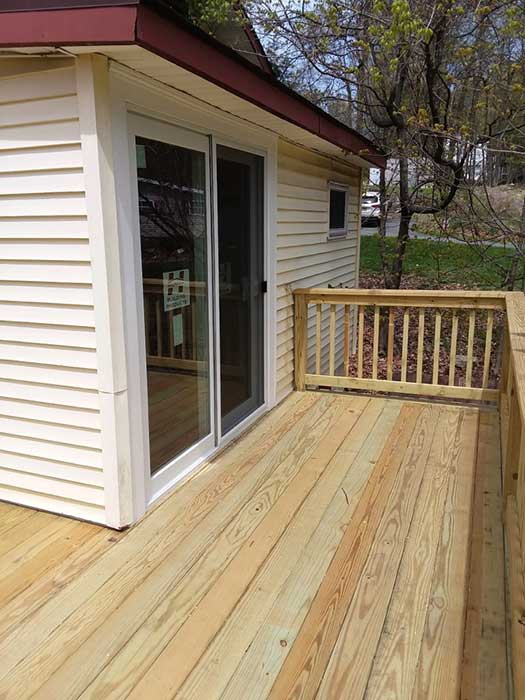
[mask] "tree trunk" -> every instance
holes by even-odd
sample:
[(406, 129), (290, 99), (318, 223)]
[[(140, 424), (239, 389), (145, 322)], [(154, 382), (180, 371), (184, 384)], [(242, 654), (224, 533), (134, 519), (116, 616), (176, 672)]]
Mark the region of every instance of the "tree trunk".
[(525, 196), (523, 199), (523, 203), (521, 207), (520, 228), (520, 240), (521, 262), (522, 270), (521, 291), (525, 293)]
[(379, 248), (383, 280), (384, 287), (388, 287), (388, 249), (386, 239), (387, 210), (386, 201), (387, 194), (386, 189), (386, 179), (385, 170), (381, 168), (380, 173), (379, 187), (380, 205), (379, 241)]
[[(379, 246), (381, 261), (384, 288), (388, 288), (389, 273), (388, 264), (388, 248), (386, 235), (387, 215), (387, 191), (385, 170), (381, 168), (380, 173), (379, 189), (380, 199), (380, 213), (379, 236)], [(387, 351), (388, 333), (388, 321), (383, 309), (380, 316), (379, 337), (379, 352), (384, 355)]]
[(404, 157), (399, 158), (399, 190), (401, 217), (398, 230), (396, 245), (387, 287), (391, 289), (399, 289), (401, 284), (406, 246), (409, 238), (410, 224), (412, 216), (410, 208), (409, 175), (408, 160)]

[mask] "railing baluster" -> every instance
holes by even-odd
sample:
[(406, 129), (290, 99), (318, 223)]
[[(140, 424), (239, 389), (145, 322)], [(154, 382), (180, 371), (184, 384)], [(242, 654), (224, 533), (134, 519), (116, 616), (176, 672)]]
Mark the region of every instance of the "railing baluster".
[(372, 379), (377, 379), (378, 359), (379, 331), (380, 307), (375, 305), (374, 310), (374, 325), (373, 332), (372, 373)]
[(196, 294), (192, 292), (191, 296), (193, 300), (190, 306), (190, 313), (186, 316), (191, 322), (191, 345), (188, 349), (188, 355), (190, 359), (195, 359), (195, 353), (198, 343), (197, 336), (198, 338), (197, 327), (197, 303)]
[(156, 320), (156, 324), (157, 356), (162, 358), (162, 322), (161, 305), (160, 300), (157, 299), (155, 303)]
[(149, 329), (150, 321), (150, 308), (149, 299), (148, 295), (144, 295), (144, 313), (146, 349), (146, 355), (150, 357), (151, 353), (150, 328)]
[(392, 380), (393, 372), (393, 359), (394, 337), (394, 329), (395, 311), (394, 307), (390, 307), (389, 312), (388, 336), (387, 355), (387, 380)]
[(344, 375), (347, 376), (349, 375), (349, 361), (350, 349), (349, 345), (350, 329), (350, 306), (347, 304), (345, 304), (344, 309), (344, 371)]
[[(523, 469), (522, 433), (523, 429), (517, 392), (515, 389), (510, 396), (509, 406), (508, 431), (503, 469), (503, 486), (504, 496), (515, 495), (518, 486), (515, 476), (519, 476)], [(513, 376), (512, 380), (514, 384), (516, 378)]]
[(417, 354), (416, 377), (416, 383), (422, 383), (423, 361), (424, 338), (425, 322), (425, 310), (422, 306), (419, 310), (418, 339)]
[(362, 379), (363, 375), (363, 356), (364, 334), (364, 306), (361, 305), (357, 308), (359, 309), (358, 316), (358, 345), (357, 368), (357, 377)]
[(488, 310), (487, 315), (486, 334), (485, 343), (484, 362), (483, 373), (482, 388), (487, 388), (489, 379), (492, 344), (492, 336), (494, 316), (493, 310)]
[(410, 312), (408, 307), (404, 309), (403, 318), (403, 326), (402, 347), (401, 370), (401, 382), (406, 382), (407, 378), (408, 343), (409, 329)]
[(174, 358), (175, 356), (174, 336), (173, 329), (173, 321), (174, 315), (173, 310), (170, 310), (168, 314), (169, 341), (169, 350), (170, 358)]
[(319, 374), (321, 373), (321, 338), (322, 316), (322, 304), (318, 303), (316, 306), (316, 373)]
[(456, 310), (453, 310), (452, 316), (451, 335), (450, 355), (449, 364), (449, 386), (454, 386), (455, 375), (456, 357), (457, 346), (458, 324), (458, 319)]
[(467, 361), (466, 370), (465, 387), (471, 387), (472, 381), (473, 358), (474, 344), (474, 335), (476, 314), (475, 310), (471, 310), (469, 314), (469, 323), (467, 347)]
[(181, 344), (181, 356), (184, 360), (188, 358), (188, 334), (186, 318), (185, 310), (186, 309), (182, 308), (180, 313), (181, 317), (181, 322), (183, 330), (183, 341)]
[(434, 344), (433, 367), (432, 384), (439, 384), (439, 370), (440, 352), (441, 330), (441, 311), (436, 308), (435, 319)]
[(501, 339), (502, 346), (501, 349), (500, 385), (499, 387), (502, 394), (508, 394), (508, 386), (509, 370), (511, 369), (510, 354), (510, 340), (508, 328), (506, 325), (503, 330), (503, 335)]
[(332, 376), (335, 374), (335, 339), (336, 317), (336, 305), (331, 303), (330, 308), (330, 333), (329, 360), (329, 375)]

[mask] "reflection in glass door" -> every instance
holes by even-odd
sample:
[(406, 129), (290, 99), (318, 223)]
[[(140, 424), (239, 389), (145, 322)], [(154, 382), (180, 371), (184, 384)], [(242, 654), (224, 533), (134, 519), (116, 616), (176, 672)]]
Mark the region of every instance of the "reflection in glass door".
[(211, 432), (209, 347), (207, 216), (207, 161), (205, 152), (143, 137), (136, 136), (136, 147), (145, 322), (151, 469), (152, 475)]
[(222, 435), (227, 432), (263, 404), (264, 398), (263, 384), (264, 376), (264, 287), (263, 229), (264, 193), (264, 159), (260, 156), (220, 145), (217, 148), (217, 200), (218, 222), (220, 344), (220, 387)]

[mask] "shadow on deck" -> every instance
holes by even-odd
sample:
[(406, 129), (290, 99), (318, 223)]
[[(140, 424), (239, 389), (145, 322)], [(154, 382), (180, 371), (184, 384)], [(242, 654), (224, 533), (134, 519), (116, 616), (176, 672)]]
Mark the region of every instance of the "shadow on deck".
[(198, 700), (264, 698), (385, 699), (428, 698), (508, 698), (505, 627), (504, 566), (497, 412), (388, 399), (308, 392), (293, 394), (210, 464), (163, 501), (139, 524), (123, 534), (6, 504), (0, 505), (0, 603), (0, 695), (4, 698), (194, 698)]

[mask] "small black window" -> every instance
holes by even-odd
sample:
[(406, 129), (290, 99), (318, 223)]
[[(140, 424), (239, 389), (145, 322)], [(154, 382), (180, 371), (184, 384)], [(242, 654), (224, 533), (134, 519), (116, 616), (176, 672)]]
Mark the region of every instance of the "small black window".
[(346, 235), (347, 199), (348, 191), (346, 187), (342, 186), (336, 186), (332, 185), (330, 188), (330, 200), (329, 223), (329, 236), (337, 236)]

